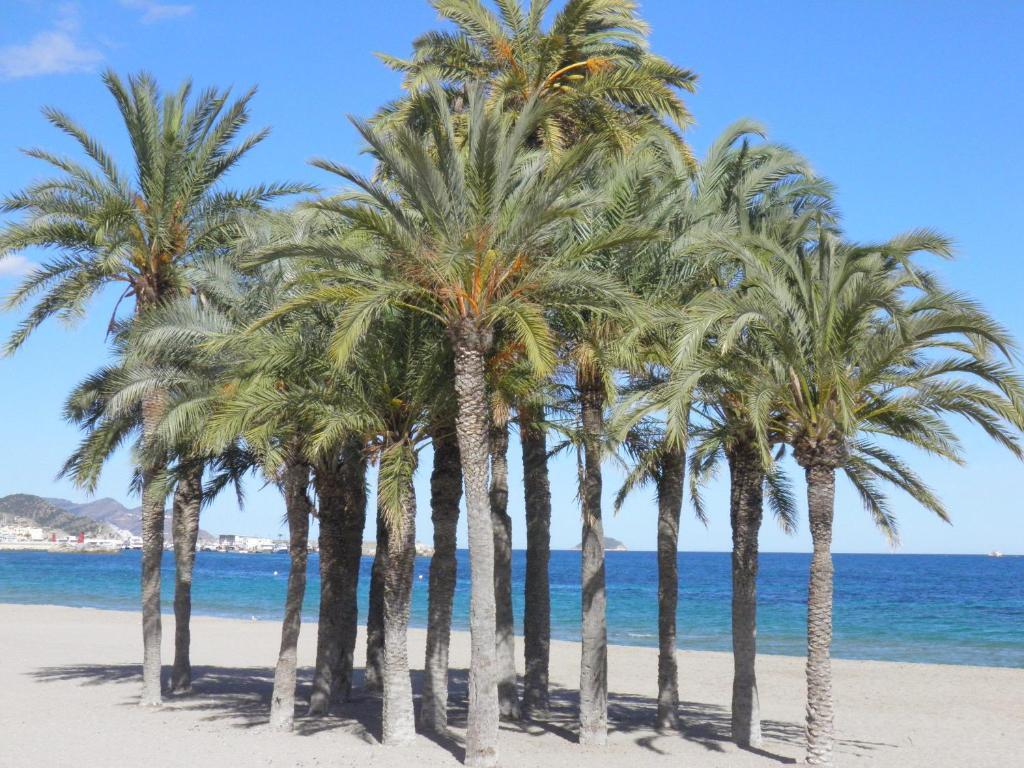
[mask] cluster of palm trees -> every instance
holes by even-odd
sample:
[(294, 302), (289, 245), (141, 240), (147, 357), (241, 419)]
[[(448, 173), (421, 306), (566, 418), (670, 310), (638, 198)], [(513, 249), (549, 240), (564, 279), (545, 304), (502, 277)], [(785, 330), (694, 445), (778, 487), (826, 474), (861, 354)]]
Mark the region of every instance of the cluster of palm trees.
[[(449, 26), (416, 39), (410, 59), (383, 58), (405, 76), (405, 94), (357, 127), (376, 166), (370, 177), (324, 159), (313, 164), (341, 180), (341, 192), (322, 195), (306, 184), (275, 183), (232, 191), (223, 178), (267, 133), (243, 136), (252, 91), (238, 99), (218, 90), (162, 92), (150, 76), (103, 75), (130, 137), (134, 167), (127, 173), (86, 130), (58, 110), (45, 111), (50, 123), (77, 141), (88, 162), (31, 149), (59, 173), (4, 198), (0, 256), (40, 245), (54, 252), (8, 300), (32, 308), (7, 345), (11, 353), (46, 319), (78, 317), (93, 296), (113, 283), (135, 311), (111, 318), (112, 362), (73, 390), (65, 412), (86, 434), (62, 471), (85, 487), (94, 487), (105, 461), (121, 444), (133, 443), (143, 510), (144, 704), (162, 701), (160, 575), (166, 498), (173, 498), (176, 652), (168, 692), (189, 691), (189, 591), (200, 507), (254, 470), (279, 487), (289, 521), (291, 566), (269, 722), (289, 730), (296, 710), (296, 661), (311, 515), (319, 519), (320, 622), (309, 714), (324, 714), (352, 690), (361, 537), (366, 523), (368, 467), (376, 464), (377, 548), (371, 579), (365, 686), (382, 692), (384, 744), (408, 744), (416, 733), (406, 640), (415, 553), (415, 476), (422, 447), (433, 447), (430, 502), (434, 540), (420, 728), (446, 732), (456, 530), (463, 494), (468, 523), (471, 582), (467, 765), (497, 765), (499, 719), (543, 717), (549, 703), (549, 456), (560, 448), (577, 451), (582, 527), (580, 743), (604, 744), (608, 721), (602, 467), (613, 456), (629, 466), (617, 503), (638, 486), (654, 484), (658, 507), (659, 649), (657, 727), (678, 726), (676, 627), (678, 526), (687, 483), (698, 515), (706, 514), (700, 491), (724, 460), (729, 472), (733, 554), (733, 739), (742, 746), (761, 743), (755, 661), (758, 536), (765, 501), (784, 527), (795, 526), (796, 504), (781, 461), (788, 452), (805, 472), (813, 552), (808, 593), (807, 760), (816, 766), (833, 764), (831, 671), (832, 529), (836, 472), (844, 473), (883, 532), (895, 539), (896, 525), (880, 486), (890, 483), (945, 518), (944, 506), (895, 451), (899, 443), (959, 462), (962, 454), (948, 417), (963, 416), (1020, 457), (1024, 393), (1009, 334), (968, 297), (947, 288), (919, 262), (922, 254), (951, 255), (947, 239), (921, 229), (872, 245), (850, 242), (839, 228), (832, 188), (795, 152), (764, 140), (762, 128), (746, 120), (729, 127), (698, 160), (680, 136), (690, 119), (680, 94), (693, 88), (695, 75), (649, 52), (646, 27), (630, 0), (570, 0), (547, 22), (548, 2), (433, 0)], [(527, 546), (524, 679), (516, 677), (507, 453), (513, 427), (522, 447)], [(308, 196), (289, 208), (270, 204), (290, 194)]]

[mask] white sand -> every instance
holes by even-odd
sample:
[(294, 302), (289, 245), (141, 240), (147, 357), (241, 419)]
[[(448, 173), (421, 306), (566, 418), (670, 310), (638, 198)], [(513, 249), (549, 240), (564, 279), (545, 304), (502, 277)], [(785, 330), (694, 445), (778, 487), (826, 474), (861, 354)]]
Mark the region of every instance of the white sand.
[[(298, 718), (295, 734), (273, 734), (264, 727), (279, 636), (277, 624), (197, 617), (192, 620), (196, 694), (153, 710), (139, 707), (141, 632), (137, 614), (57, 607), (0, 605), (0, 766), (107, 768), (114, 766), (241, 768), (251, 766), (376, 766), (394, 768), (457, 765), (465, 713), (460, 705), (454, 715), (454, 741), (440, 744), (421, 735), (414, 748), (392, 749), (379, 746), (379, 700), (368, 699), (346, 705), (338, 715), (325, 719)], [(552, 644), (553, 693), (557, 705), (551, 722), (544, 726), (503, 724), (500, 745), (503, 766), (601, 767), (606, 766), (770, 766), (797, 761), (802, 756), (803, 660), (769, 655), (758, 662), (765, 743), (762, 754), (740, 751), (727, 741), (732, 658), (724, 653), (679, 653), (683, 732), (661, 735), (650, 729), (656, 688), (656, 653), (653, 649), (614, 647), (610, 650), (611, 734), (606, 749), (583, 749), (574, 742), (574, 688), (578, 676), (579, 648), (570, 642)], [(1024, 670), (850, 661), (835, 661), (838, 765), (979, 768), (1024, 765)], [(464, 700), (469, 636), (457, 632), (453, 639), (454, 703)], [(304, 696), (315, 652), (315, 626), (303, 626), (300, 656)], [(410, 631), (411, 659), (423, 660), (424, 631)], [(173, 619), (165, 617), (165, 663), (170, 663)]]

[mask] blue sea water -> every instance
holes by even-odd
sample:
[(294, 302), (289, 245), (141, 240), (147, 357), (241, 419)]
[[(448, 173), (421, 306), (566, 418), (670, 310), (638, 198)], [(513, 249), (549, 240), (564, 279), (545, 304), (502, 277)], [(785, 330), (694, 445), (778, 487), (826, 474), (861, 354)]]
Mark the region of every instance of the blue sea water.
[[(835, 558), (834, 656), (844, 658), (1017, 667), (1024, 667), (1024, 557), (836, 554)], [(136, 610), (139, 603), (139, 552), (94, 555), (0, 552), (0, 602), (66, 605), (107, 609)], [(197, 614), (270, 620), (282, 617), (288, 567), (287, 555), (200, 552), (196, 557), (192, 608)], [(730, 557), (728, 553), (680, 553), (679, 643), (683, 649), (730, 650)], [(803, 655), (808, 554), (762, 553), (759, 583), (759, 650), (765, 653)], [(654, 552), (614, 552), (607, 556), (609, 641), (616, 644), (655, 646), (657, 641), (657, 572)], [(580, 639), (579, 552), (555, 551), (551, 558), (552, 635), (558, 639)], [(415, 567), (412, 625), (426, 626), (429, 559), (419, 558)], [(460, 550), (454, 624), (467, 629), (469, 600), (468, 553)], [(304, 616), (311, 621), (317, 619), (318, 559), (310, 556)], [(525, 554), (518, 550), (513, 557), (515, 609), (521, 632)], [(172, 610), (173, 558), (165, 554), (163, 599), (166, 611)], [(359, 606), (365, 619), (371, 560), (363, 557)]]

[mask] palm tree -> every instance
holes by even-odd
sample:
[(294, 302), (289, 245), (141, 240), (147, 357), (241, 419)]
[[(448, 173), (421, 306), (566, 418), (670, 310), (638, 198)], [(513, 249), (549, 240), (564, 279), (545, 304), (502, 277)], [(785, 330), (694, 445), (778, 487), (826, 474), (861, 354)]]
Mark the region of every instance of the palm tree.
[(415, 497), (413, 478), (418, 462), (418, 451), (430, 434), (431, 418), (439, 403), (450, 398), (450, 389), (443, 376), (446, 351), (439, 325), (433, 318), (407, 313), (389, 317), (363, 339), (351, 361), (353, 369), (352, 390), (359, 408), (365, 412), (368, 432), (379, 436), (373, 450), (379, 459), (377, 500), (379, 513), (387, 529), (386, 540), (377, 546), (387, 548), (386, 567), (383, 573), (382, 618), (384, 640), (382, 672), (383, 702), (383, 740), (386, 745), (410, 744), (416, 736), (406, 638), (409, 616), (415, 554)]
[[(388, 65), (405, 75), (406, 97), (384, 108), (375, 122), (384, 128), (403, 123), (423, 132), (429, 130), (431, 111), (426, 87), (437, 80), (444, 85), (455, 108), (461, 109), (469, 83), (488, 82), (490, 106), (515, 115), (529, 98), (538, 98), (552, 107), (531, 140), (554, 151), (573, 145), (583, 136), (600, 135), (619, 148), (628, 148), (652, 133), (667, 138), (689, 163), (691, 153), (677, 132), (692, 121), (679, 93), (695, 90), (696, 75), (650, 52), (646, 39), (649, 29), (631, 0), (594, 3), (587, 0), (569, 0), (544, 30), (548, 1), (534, 0), (526, 7), (517, 0), (498, 2), (496, 12), (479, 0), (433, 0), (434, 7), (456, 30), (430, 32), (415, 40), (411, 59), (381, 56)], [(537, 540), (549, 528), (537, 518), (550, 504), (543, 482), (527, 489), (527, 507), (532, 511), (534, 544), (528, 547), (530, 586), (527, 665), (528, 709), (547, 702), (546, 675), (550, 620), (546, 599), (540, 597), (546, 586), (548, 543)], [(528, 477), (538, 477), (540, 452), (524, 445), (535, 461)], [(506, 693), (502, 694), (503, 712), (516, 709)], [(515, 674), (506, 662), (503, 677)], [(509, 658), (508, 648), (503, 646), (502, 658)], [(587, 474), (593, 490), (594, 473)], [(598, 614), (600, 601), (591, 602)]]
[[(370, 441), (376, 434), (364, 401), (355, 396), (351, 371), (332, 370), (326, 360), (331, 318), (308, 311), (285, 326), (278, 324), (272, 337), (266, 340), (267, 327), (252, 339), (239, 331), (236, 344), (249, 345), (255, 358), (240, 381), (251, 389), (235, 422), (228, 422), (230, 429), (257, 429), (269, 423), (277, 425), (271, 434), (294, 428), (302, 437), (294, 442), (312, 471), (318, 502), (321, 589), (316, 662), (308, 714), (326, 714), (336, 697), (349, 697), (358, 617), (357, 595), (363, 530), (366, 513), (366, 472)], [(301, 249), (310, 239), (337, 232), (313, 210), (263, 216), (240, 238), (244, 261), (253, 261), (266, 252), (286, 253)], [(287, 296), (283, 287), (307, 266), (294, 258), (271, 272), (279, 281), (259, 309), (263, 314)], [(266, 411), (251, 402), (264, 398), (263, 402), (280, 406), (279, 412)]]
[(316, 513), (308, 494), (312, 464), (324, 458), (316, 454), (308, 443), (310, 424), (306, 407), (310, 398), (302, 376), (287, 378), (287, 369), (266, 362), (280, 351), (280, 338), (252, 340), (237, 327), (218, 337), (204, 339), (211, 347), (223, 350), (230, 346), (244, 351), (224, 382), (220, 396), (213, 401), (204, 439), (213, 447), (238, 438), (250, 450), (263, 474), (278, 485), (284, 500), (289, 532), (289, 572), (281, 639), (271, 698), (270, 723), (275, 730), (290, 731), (294, 726), (297, 659), (297, 648), (301, 627), (302, 606), (305, 594), (309, 528), (309, 517)]
[(301, 628), (301, 611), (305, 593), (308, 552), (309, 520), (314, 510), (307, 493), (309, 485), (309, 465), (298, 455), (293, 454), (285, 461), (281, 486), (284, 495), (289, 534), (289, 554), (290, 560), (281, 643), (275, 671), (271, 702), (270, 726), (276, 730), (289, 731), (293, 729), (294, 720), (298, 640)]
[(679, 728), (678, 673), (676, 659), (677, 648), (678, 564), (678, 536), (684, 490), (686, 455), (684, 445), (668, 436), (665, 427), (651, 418), (632, 425), (622, 444), (634, 463), (616, 497), (615, 510), (619, 511), (629, 493), (648, 483), (653, 483), (658, 510), (657, 521), (659, 663), (658, 668), (658, 694), (655, 726), (660, 729)]
[(319, 532), (318, 542), (321, 586), (316, 665), (309, 707), (310, 715), (326, 715), (335, 698), (347, 699), (351, 689), (353, 659), (358, 619), (357, 596), (363, 532), (366, 516), (366, 482), (367, 460), (364, 435), (351, 435), (326, 452), (313, 466), (314, 486), (317, 492)]
[[(110, 70), (102, 78), (115, 101), (132, 146), (133, 173), (126, 173), (97, 139), (58, 109), (44, 109), (47, 120), (78, 143), (94, 167), (36, 148), (26, 154), (51, 164), (60, 175), (37, 182), (3, 199), (2, 211), (23, 213), (23, 219), (6, 224), (0, 232), (0, 257), (32, 247), (52, 248), (61, 253), (32, 272), (8, 300), (7, 307), (18, 307), (38, 296), (31, 311), (8, 340), (6, 351), (12, 353), (49, 317), (74, 318), (82, 313), (90, 299), (111, 283), (123, 289), (121, 297), (132, 297), (138, 316), (188, 289), (181, 268), (197, 253), (217, 244), (239, 212), (257, 209), (273, 198), (301, 191), (305, 187), (283, 184), (259, 185), (239, 192), (221, 188), (224, 177), (268, 133), (265, 129), (236, 142), (249, 117), (248, 106), (254, 90), (231, 102), (229, 93), (208, 89), (193, 99), (189, 81), (165, 96), (148, 73), (130, 77), (126, 83)], [(160, 622), (160, 563), (163, 547), (164, 499), (149, 489), (162, 466), (141, 466), (143, 513), (142, 599), (144, 652), (142, 704), (155, 705), (161, 702)], [(157, 389), (148, 395), (142, 409), (143, 443), (150, 439), (166, 407), (166, 397)]]
[[(158, 322), (168, 322), (176, 303), (190, 304), (189, 297), (164, 304), (118, 329), (115, 339), (116, 364), (102, 369), (79, 384), (69, 397), (65, 409), (65, 418), (81, 427), (86, 434), (78, 448), (65, 463), (61, 473), (92, 493), (104, 466), (115, 450), (140, 430), (142, 403), (155, 388), (164, 392), (170, 407), (208, 397), (222, 368), (189, 348), (183, 352), (179, 345), (151, 345), (147, 337)], [(175, 557), (175, 652), (169, 689), (172, 694), (185, 694), (191, 690), (190, 636), (191, 590), (201, 505), (210, 501), (230, 480), (239, 480), (238, 466), (244, 466), (244, 459), (232, 445), (219, 456), (208, 453), (199, 443), (199, 434), (178, 428), (171, 440), (164, 440), (160, 428), (146, 447), (151, 459), (143, 455), (143, 446), (136, 444), (136, 460), (139, 465), (158, 459), (173, 462), (153, 480), (153, 493), (173, 494), (172, 532)], [(193, 265), (189, 275), (206, 302), (213, 298), (201, 287), (205, 279)], [(216, 473), (207, 490), (203, 486), (203, 476), (208, 467)]]
[(889, 482), (944, 519), (949, 519), (943, 506), (909, 466), (874, 439), (897, 440), (948, 460), (961, 461), (960, 443), (946, 421), (946, 414), (957, 414), (980, 426), (988, 435), (1019, 457), (1024, 457), (1018, 432), (1024, 428), (1024, 384), (1009, 365), (1013, 344), (1007, 333), (966, 297), (945, 290), (912, 260), (919, 251), (948, 256), (949, 242), (929, 231), (916, 231), (875, 246), (844, 243), (830, 228), (821, 226), (814, 239), (796, 246), (762, 237), (741, 252), (749, 288), (737, 295), (714, 297), (696, 311), (702, 323), (713, 316), (724, 354), (740, 339), (749, 335), (762, 350), (748, 407), (761, 451), (767, 452), (771, 433), (782, 434), (806, 475), (809, 522), (813, 545), (808, 597), (807, 722), (807, 764), (833, 765), (833, 713), (830, 658), (833, 572), (830, 554), (836, 469), (844, 472), (881, 529), (894, 539), (897, 525), (880, 491), (878, 481)]
[[(332, 367), (327, 345), (332, 327), (330, 318), (312, 307), (301, 313), (285, 312), (281, 321), (295, 321), (277, 332), (275, 339), (285, 345), (280, 352), (262, 355), (265, 361), (278, 361), (313, 382), (330, 382), (314, 398), (309, 396), (323, 384), (304, 385), (310, 451), (319, 458), (314, 463), (321, 509), (321, 526), (326, 526), (325, 505), (348, 503), (342, 497), (358, 493), (365, 503), (363, 471), (352, 471), (365, 453), (379, 461), (377, 500), (378, 518), (382, 524), (377, 563), (386, 564), (380, 569), (381, 683), (383, 691), (383, 741), (390, 745), (412, 742), (415, 732), (406, 640), (415, 554), (415, 497), (412, 479), (417, 466), (419, 448), (427, 438), (433, 414), (441, 411), (437, 404), (450, 398), (450, 390), (443, 375), (446, 350), (438, 323), (430, 317), (393, 312), (364, 336), (344, 367)], [(256, 259), (277, 258), (293, 250), (297, 255), (313, 250), (324, 233), (311, 232), (306, 242), (274, 243), (253, 255)], [(343, 515), (330, 525), (339, 529), (326, 542), (340, 551), (320, 554), (339, 562), (342, 547), (358, 547), (363, 530), (353, 528), (345, 533)], [(331, 612), (329, 635), (347, 632), (339, 619), (341, 595), (321, 595), (322, 625)], [(325, 666), (323, 698), (327, 703), (333, 697), (337, 652), (331, 650)], [(331, 267), (330, 261), (315, 258), (295, 264), (300, 277)], [(337, 446), (342, 446), (340, 474), (335, 467)], [(321, 641), (317, 659), (327, 656)], [(345, 479), (359, 488), (344, 488)], [(354, 609), (354, 584), (349, 608)], [(266, 335), (264, 325), (254, 335)]]
[(519, 720), (520, 714), (515, 659), (511, 572), (512, 545), (511, 541), (512, 523), (508, 510), (508, 463), (509, 429), (507, 409), (502, 409), (503, 413), (493, 413), (490, 432), (491, 478), (489, 493), (494, 536), (495, 568), (493, 576), (496, 605), (496, 628), (499, 710), (502, 718), (508, 720)]
[(523, 468), (524, 499), (527, 541), (524, 615), (523, 619), (525, 668), (523, 695), (523, 712), (531, 717), (549, 710), (550, 616), (550, 595), (549, 576), (551, 499), (548, 465), (547, 435), (543, 415), (545, 409), (544, 400), (535, 394), (531, 397), (519, 398), (517, 409)]
[(603, 746), (607, 737), (607, 637), (604, 542), (602, 512), (602, 462), (607, 450), (606, 410), (616, 397), (616, 379), (621, 370), (636, 371), (641, 364), (638, 341), (648, 324), (646, 308), (635, 293), (625, 289), (634, 257), (660, 235), (651, 225), (659, 210), (649, 208), (654, 168), (647, 153), (638, 151), (612, 157), (585, 180), (598, 194), (604, 205), (589, 209), (587, 219), (576, 232), (600, 241), (612, 233), (627, 229), (634, 233), (627, 242), (609, 242), (603, 247), (589, 250), (588, 258), (579, 266), (581, 272), (615, 277), (624, 287), (620, 300), (623, 310), (613, 317), (583, 309), (558, 318), (570, 409), (576, 416), (576, 442), (582, 454), (580, 478), (582, 605), (582, 651), (580, 685), (580, 743)]
[(376, 537), (374, 557), (371, 569), (371, 580), (369, 592), (369, 602), (366, 626), (366, 660), (364, 680), (364, 691), (375, 694), (382, 690), (384, 669), (384, 593), (385, 575), (388, 569), (388, 526), (382, 508), (378, 508), (376, 514)]
[[(421, 697), (420, 721), (422, 726), (437, 733), (446, 733), (447, 717), (449, 654), (452, 608), (457, 574), (456, 551), (456, 531), (459, 515), (459, 504), (462, 494), (462, 477), (458, 443), (455, 431), (454, 414), (438, 409), (430, 432), (434, 454), (431, 478), (431, 511), (434, 553), (429, 567), (428, 622), (426, 645), (424, 685)], [(452, 364), (450, 358), (445, 366), (447, 382), (452, 379)]]
[(488, 378), (491, 394), (491, 433), (490, 437), (491, 471), (490, 499), (494, 533), (495, 563), (494, 582), (496, 601), (496, 618), (499, 710), (502, 718), (515, 721), (521, 717), (515, 658), (514, 617), (512, 593), (512, 521), (508, 511), (508, 453), (512, 403), (529, 394), (536, 384), (528, 361), (523, 360), (522, 348), (516, 339), (499, 334), (488, 367)]
[[(231, 362), (204, 419), (204, 442), (213, 450), (237, 440), (248, 448), (262, 474), (281, 488), (289, 530), (290, 564), (281, 639), (271, 699), (270, 723), (275, 730), (290, 731), (294, 725), (297, 651), (305, 589), (310, 515), (316, 513), (308, 495), (312, 467), (325, 459), (309, 442), (315, 424), (309, 405), (323, 398), (323, 391), (335, 392), (335, 381), (307, 365), (296, 364), (294, 336), (280, 325), (255, 336), (243, 332), (255, 316), (248, 312), (215, 330), (197, 324), (189, 329), (196, 334), (196, 347), (209, 349), (213, 354), (230, 355)], [(266, 289), (252, 292), (250, 307), (260, 314), (269, 310), (287, 274), (279, 269), (265, 269)], [(171, 421), (177, 416), (173, 410), (168, 414)]]
[[(776, 464), (765, 465), (766, 457), (759, 447), (751, 420), (742, 407), (745, 397), (742, 386), (753, 378), (733, 371), (731, 376), (714, 376), (720, 371), (711, 371), (704, 378), (694, 400), (694, 410), (698, 418), (691, 437), (694, 445), (690, 458), (691, 493), (701, 517), (706, 516), (699, 487), (715, 476), (718, 464), (724, 459), (728, 467), (730, 482), (729, 512), (732, 535), (732, 637), (734, 664), (731, 713), (731, 731), (734, 742), (743, 747), (759, 747), (762, 739), (756, 670), (757, 578), (759, 563), (759, 538), (765, 495), (784, 532), (795, 530), (795, 505), (787, 479)], [(736, 356), (718, 358), (717, 362), (725, 366), (737, 364)], [(778, 442), (778, 436), (771, 436), (770, 443)]]
[[(659, 676), (656, 727), (669, 729), (678, 725), (678, 676), (676, 660), (676, 612), (678, 596), (678, 532), (683, 493), (686, 448), (691, 432), (691, 405), (695, 392), (729, 395), (721, 374), (723, 359), (716, 356), (700, 376), (679, 353), (688, 351), (685, 319), (694, 297), (710, 287), (728, 291), (737, 287), (735, 259), (722, 255), (720, 245), (770, 221), (789, 222), (800, 217), (805, 207), (827, 213), (827, 185), (809, 175), (803, 160), (781, 146), (753, 141), (765, 133), (758, 124), (741, 119), (721, 133), (695, 168), (673, 145), (658, 141), (648, 142), (637, 150), (651, 153), (657, 170), (643, 204), (650, 226), (663, 234), (631, 259), (627, 281), (654, 309), (657, 321), (643, 341), (644, 374), (630, 382), (631, 393), (621, 405), (611, 431), (614, 440), (622, 440), (635, 461), (616, 503), (637, 486), (653, 481), (658, 502), (659, 604)], [(757, 694), (753, 676), (754, 625), (749, 601), (734, 602), (734, 642), (737, 648), (737, 703), (740, 689)], [(756, 562), (756, 530), (751, 554), (749, 536), (741, 535), (735, 542), (745, 553), (734, 550), (734, 580), (738, 592), (753, 598), (753, 575), (740, 566)], [(718, 447), (708, 455), (700, 452), (691, 456), (691, 483), (712, 470)], [(701, 376), (719, 377), (700, 390)], [(698, 507), (698, 518), (705, 519), (704, 511)], [(703, 422), (698, 433), (707, 436)], [(760, 501), (756, 504), (759, 525)]]
[(495, 11), (481, 0), (431, 0), (441, 17), (455, 26), (453, 31), (431, 31), (415, 39), (410, 59), (381, 55), (383, 61), (406, 77), (404, 85), (410, 96), (386, 107), (379, 119), (385, 125), (412, 118), (422, 123), (424, 112), (430, 113), (422, 94), (432, 82), (439, 81), (454, 94), (463, 94), (471, 83), (484, 80), (490, 87), (489, 104), (503, 112), (517, 113), (534, 94), (557, 105), (538, 126), (537, 139), (552, 149), (570, 146), (582, 135), (602, 134), (620, 146), (627, 146), (652, 129), (673, 135), (681, 148), (685, 147), (671, 126), (683, 128), (691, 123), (690, 115), (678, 93), (695, 90), (696, 75), (652, 53), (647, 46), (648, 25), (637, 15), (637, 5), (631, 0), (570, 0), (554, 15), (548, 29), (543, 28), (549, 0), (532, 0), (526, 8), (519, 0), (502, 0)]
[(633, 231), (615, 231), (556, 250), (555, 244), (566, 239), (566, 222), (583, 207), (595, 203), (593, 195), (570, 192), (594, 146), (585, 142), (555, 158), (528, 143), (544, 112), (534, 97), (516, 119), (485, 111), (485, 89), (472, 87), (460, 131), (443, 90), (436, 86), (431, 92), (436, 118), (429, 138), (401, 126), (384, 133), (359, 121), (355, 124), (379, 161), (379, 182), (323, 160), (318, 165), (345, 178), (359, 189), (342, 201), (324, 200), (319, 206), (348, 220), (376, 248), (333, 248), (339, 266), (318, 274), (318, 286), (280, 307), (273, 317), (309, 305), (337, 307), (338, 327), (332, 350), (337, 363), (349, 359), (361, 338), (391, 309), (404, 309), (433, 316), (444, 328), (453, 355), (457, 406), (456, 428), (467, 502), (471, 564), (471, 658), (466, 763), (476, 766), (496, 765), (498, 712), (495, 653), (494, 546), (488, 490), (488, 449), (489, 417), (485, 372), (495, 330), (504, 325), (519, 339), (531, 366), (542, 372), (554, 366), (554, 339), (543, 310), (553, 308), (566, 312), (616, 305), (618, 286), (607, 276), (580, 274), (573, 267), (591, 250), (634, 237)]
[(175, 583), (174, 602), (175, 624), (175, 652), (170, 681), (169, 690), (172, 694), (190, 693), (192, 677), (190, 650), (191, 644), (190, 622), (191, 616), (191, 589), (199, 527), (200, 510), (203, 502), (203, 481), (204, 462), (197, 461), (186, 467), (186, 473), (176, 484), (172, 508), (172, 534), (175, 563)]
[[(207, 488), (207, 497), (227, 481), (239, 479), (245, 472), (255, 468), (282, 490), (289, 529), (290, 566), (282, 634), (271, 701), (270, 723), (277, 730), (291, 730), (294, 721), (297, 650), (306, 580), (309, 517), (314, 511), (308, 496), (311, 463), (321, 459), (309, 446), (308, 437), (312, 432), (309, 404), (324, 399), (320, 387), (333, 392), (331, 379), (313, 376), (306, 380), (307, 367), (293, 364), (294, 345), (283, 327), (269, 327), (255, 337), (241, 333), (250, 323), (272, 307), (290, 274), (282, 266), (266, 267), (243, 276), (233, 270), (233, 259), (219, 255), (191, 267), (200, 302), (182, 298), (168, 302), (135, 322), (129, 349), (142, 358), (163, 361), (164, 367), (153, 378), (164, 383), (172, 397), (155, 437), (167, 446), (190, 444), (216, 458), (212, 465), (217, 473)], [(309, 218), (284, 214), (263, 214), (242, 220), (235, 249), (244, 252), (265, 238), (300, 238)]]
[(321, 587), (316, 666), (309, 708), (310, 715), (325, 715), (336, 697), (347, 701), (351, 692), (354, 653), (358, 620), (357, 594), (367, 502), (366, 483), (367, 464), (366, 441), (363, 435), (351, 435), (314, 465), (314, 480), (319, 506), (319, 555)]

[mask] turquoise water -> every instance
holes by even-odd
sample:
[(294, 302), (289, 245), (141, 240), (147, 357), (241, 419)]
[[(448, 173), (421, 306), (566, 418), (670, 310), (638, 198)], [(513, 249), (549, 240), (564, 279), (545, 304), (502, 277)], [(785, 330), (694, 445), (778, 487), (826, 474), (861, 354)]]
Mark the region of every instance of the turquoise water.
[[(834, 656), (843, 658), (1024, 667), (1024, 557), (836, 554)], [(0, 602), (68, 605), (109, 609), (137, 610), (139, 599), (139, 553), (88, 555), (0, 552)], [(275, 620), (282, 616), (288, 565), (287, 555), (197, 554), (193, 593), (194, 612), (208, 615)], [(725, 650), (730, 649), (730, 556), (726, 553), (680, 553), (679, 646), (690, 649)], [(760, 582), (759, 649), (766, 653), (801, 655), (803, 651), (808, 554), (762, 554)], [(652, 552), (609, 553), (607, 559), (609, 640), (617, 644), (656, 646), (657, 584), (656, 555)], [(579, 640), (579, 552), (557, 551), (551, 557), (552, 634), (559, 639)], [(469, 596), (468, 553), (460, 550), (454, 624), (458, 628), (467, 628)], [(428, 559), (416, 560), (412, 625), (426, 626)], [(317, 619), (318, 563), (315, 555), (310, 558), (305, 618)], [(525, 553), (516, 551), (513, 560), (517, 620), (521, 622)], [(164, 609), (172, 610), (173, 558), (164, 556)], [(359, 607), (365, 616), (371, 559), (363, 558)]]

